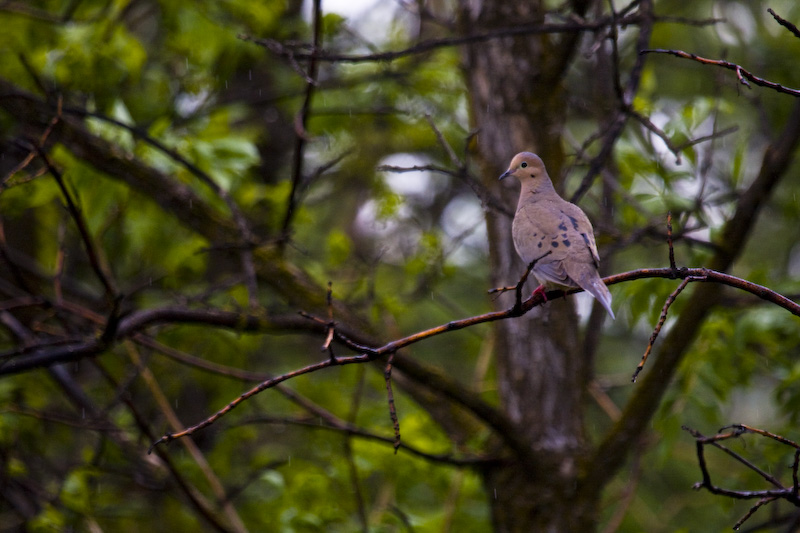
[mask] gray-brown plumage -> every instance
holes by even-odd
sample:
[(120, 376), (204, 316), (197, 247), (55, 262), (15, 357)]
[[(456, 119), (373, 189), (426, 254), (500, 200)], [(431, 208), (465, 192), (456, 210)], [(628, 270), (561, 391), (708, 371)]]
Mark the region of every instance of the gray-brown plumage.
[(541, 285), (536, 291), (543, 291), (545, 285), (561, 288), (581, 287), (599, 301), (614, 319), (614, 314), (611, 308), (611, 295), (598, 273), (599, 259), (591, 223), (583, 211), (577, 206), (561, 198), (556, 192), (541, 159), (533, 153), (521, 152), (513, 158), (507, 171), (501, 175), (500, 180), (512, 175), (519, 180), (521, 185), (520, 197), (512, 226), (512, 235), (516, 251), (527, 264), (540, 257), (532, 271)]

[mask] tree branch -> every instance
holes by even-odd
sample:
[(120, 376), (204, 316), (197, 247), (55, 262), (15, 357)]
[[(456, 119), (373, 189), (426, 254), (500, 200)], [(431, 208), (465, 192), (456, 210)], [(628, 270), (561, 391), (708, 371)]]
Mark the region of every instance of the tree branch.
[[(288, 379), (336, 365), (368, 362), (380, 357), (384, 357), (412, 344), (431, 337), (482, 323), (519, 316), (520, 310), (515, 305), (507, 310), (498, 311), (454, 321), (395, 340), (377, 348), (372, 348), (358, 344), (337, 332), (335, 336), (337, 340), (360, 355), (325, 360), (267, 380), (238, 397), (226, 406), (201, 422), (180, 432), (167, 434), (153, 444), (155, 445), (190, 435), (210, 425), (249, 398)], [(751, 282), (722, 273), (700, 268), (683, 268), (676, 271), (670, 267), (660, 269), (642, 269), (604, 278), (605, 284), (613, 284), (636, 279), (659, 277), (671, 279), (675, 278), (714, 281), (744, 290), (782, 307), (800, 317), (800, 305), (771, 290)], [(522, 303), (522, 314), (541, 303), (540, 297), (536, 295), (529, 298)], [(564, 297), (565, 291), (558, 290), (546, 293), (548, 300)], [(494, 427), (505, 438), (509, 437), (507, 427)], [(522, 442), (515, 446), (517, 452), (523, 451)], [(578, 292), (582, 289), (574, 289), (566, 294)]]
[[(441, 48), (484, 42), (505, 37), (527, 35), (569, 33), (595, 31), (611, 24), (611, 17), (602, 17), (594, 21), (579, 22), (573, 21), (562, 23), (529, 23), (463, 36), (426, 40), (404, 49), (366, 54), (345, 54), (316, 48), (305, 43), (285, 43), (272, 39), (261, 39), (243, 34), (238, 35), (240, 39), (263, 46), (278, 56), (291, 60), (316, 58), (318, 61), (348, 63), (371, 62), (390, 62), (407, 56), (425, 53)], [(632, 14), (615, 21), (622, 26), (639, 22), (639, 14)]]
[(716, 60), (704, 58), (692, 53), (688, 53), (680, 50), (666, 49), (646, 49), (640, 51), (640, 54), (658, 53), (671, 55), (682, 58), (693, 60), (702, 64), (716, 66), (730, 70), (735, 72), (740, 83), (751, 89), (748, 79), (759, 86), (766, 87), (777, 91), (783, 93), (798, 97), (800, 94), (800, 90), (789, 88), (777, 83), (758, 77), (737, 64), (722, 60)]
[[(326, 420), (321, 425), (319, 420), (291, 419), (263, 416), (245, 419), (236, 423), (237, 426), (251, 424), (286, 424), (306, 427), (310, 429), (320, 430), (335, 431), (367, 440), (388, 444), (394, 448), (395, 442), (395, 437), (387, 437), (376, 434), (340, 420), (333, 422)], [(468, 466), (482, 466), (498, 462), (501, 459), (486, 457), (457, 457), (447, 453), (435, 454), (425, 452), (416, 447), (403, 442), (399, 445), (399, 449), (431, 462), (461, 467)]]
[[(292, 167), (291, 188), (284, 215), (280, 235), (280, 242), (283, 247), (288, 240), (290, 229), (297, 207), (297, 199), (303, 175), (303, 164), (306, 144), (308, 140), (308, 134), (306, 129), (313, 97), (317, 83), (318, 59), (317, 54), (313, 53), (308, 57), (308, 73), (306, 77), (306, 86), (302, 105), (295, 118), (295, 143), (292, 161)], [(313, 50), (317, 50), (321, 46), (322, 30), (322, 15), (321, 0), (313, 0)]]
[(92, 269), (103, 286), (108, 299), (112, 300), (118, 295), (110, 276), (101, 265), (100, 255), (91, 236), (81, 211), (76, 204), (64, 181), (63, 175), (52, 163), (42, 147), (34, 142), (32, 146), (56, 182), (64, 198), (69, 213), (78, 230)]
[[(765, 505), (779, 499), (783, 499), (800, 508), (800, 499), (797, 494), (800, 489), (797, 477), (798, 463), (800, 459), (800, 446), (794, 442), (786, 438), (761, 429), (754, 428), (741, 424), (736, 424), (719, 430), (718, 434), (710, 437), (704, 436), (697, 431), (685, 426), (682, 428), (687, 431), (695, 438), (698, 463), (703, 477), (702, 481), (695, 484), (693, 488), (697, 490), (704, 488), (713, 494), (720, 495), (736, 499), (756, 499), (760, 500), (732, 527), (735, 531), (760, 508)], [(748, 433), (754, 433), (769, 438), (794, 449), (794, 460), (792, 464), (792, 486), (786, 487), (775, 477), (739, 454), (720, 444), (721, 441), (739, 437)], [(776, 488), (764, 490), (732, 490), (719, 487), (712, 483), (710, 474), (705, 459), (705, 448), (708, 445), (716, 447), (758, 475)], [(721, 433), (724, 429), (731, 429), (735, 430), (727, 433)]]
[[(645, 61), (641, 53), (631, 69), (627, 81), (620, 95), (619, 109), (614, 119), (606, 127), (603, 136), (603, 143), (597, 155), (591, 160), (588, 170), (582, 179), (578, 188), (570, 198), (570, 202), (577, 203), (590, 188), (596, 177), (606, 164), (612, 153), (617, 140), (621, 135), (628, 118), (627, 110), (631, 109), (632, 103), (640, 83)], [(649, 42), (654, 22), (652, 0), (645, 0), (641, 2), (639, 15), (640, 27), (636, 45), (638, 50), (644, 49)], [(622, 24), (623, 19), (616, 20), (618, 25)]]
[(779, 24), (787, 28), (795, 37), (800, 38), (800, 30), (797, 26), (790, 22), (784, 19), (778, 15), (769, 7), (767, 10)]

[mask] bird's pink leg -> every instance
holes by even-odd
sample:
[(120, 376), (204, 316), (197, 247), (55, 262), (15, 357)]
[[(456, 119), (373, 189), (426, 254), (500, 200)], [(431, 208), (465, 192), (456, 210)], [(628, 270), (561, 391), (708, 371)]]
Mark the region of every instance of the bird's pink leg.
[(540, 285), (533, 291), (532, 296), (540, 295), (544, 303), (548, 301), (546, 294), (545, 287), (542, 283), (542, 285)]

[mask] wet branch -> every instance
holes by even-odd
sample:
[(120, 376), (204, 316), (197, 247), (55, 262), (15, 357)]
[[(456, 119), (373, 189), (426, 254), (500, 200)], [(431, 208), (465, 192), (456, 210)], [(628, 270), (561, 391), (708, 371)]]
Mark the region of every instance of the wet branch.
[(800, 29), (798, 29), (796, 25), (784, 19), (778, 15), (769, 7), (767, 10), (779, 24), (787, 28), (795, 37), (800, 38)]
[[(707, 437), (692, 428), (682, 427), (695, 438), (698, 463), (703, 477), (702, 481), (695, 484), (693, 488), (697, 490), (704, 488), (713, 494), (719, 495), (735, 499), (759, 499), (745, 515), (734, 524), (733, 529), (736, 530), (760, 508), (775, 501), (782, 499), (800, 508), (798, 477), (798, 465), (800, 461), (800, 445), (786, 438), (761, 429), (755, 428), (742, 424), (734, 424), (720, 429), (716, 435)], [(756, 434), (776, 441), (794, 449), (793, 460), (791, 467), (792, 477), (792, 485), (787, 487), (777, 478), (744, 457), (721, 444), (721, 441), (738, 438), (746, 434)], [(705, 457), (705, 447), (709, 445), (719, 449), (738, 462), (754, 472), (775, 488), (760, 490), (733, 490), (720, 487), (712, 482)], [(733, 431), (722, 432), (729, 429)]]
[(769, 88), (777, 91), (783, 93), (798, 97), (800, 94), (800, 90), (786, 87), (778, 83), (770, 81), (755, 75), (737, 64), (722, 60), (709, 59), (690, 53), (681, 50), (667, 49), (646, 49), (640, 51), (640, 54), (646, 54), (655, 53), (666, 54), (695, 61), (702, 64), (716, 66), (734, 71), (740, 83), (751, 89), (750, 81), (757, 85)]
[[(337, 365), (364, 363), (390, 357), (401, 349), (432, 337), (489, 322), (517, 317), (544, 303), (540, 294), (534, 293), (531, 297), (505, 310), (491, 312), (453, 321), (394, 340), (379, 347), (371, 347), (358, 343), (339, 331), (338, 327), (334, 326), (334, 338), (339, 343), (358, 354), (344, 357), (327, 358), (319, 362), (266, 380), (239, 396), (224, 407), (204, 420), (179, 432), (165, 434), (153, 444), (151, 448), (190, 435), (212, 424), (251, 397), (290, 379)], [(682, 279), (684, 288), (691, 281), (704, 283), (713, 282), (733, 287), (753, 294), (764, 300), (784, 308), (796, 316), (800, 316), (800, 305), (775, 291), (746, 280), (724, 273), (704, 268), (668, 268), (639, 269), (606, 277), (603, 281), (608, 285), (648, 278)], [(331, 323), (307, 313), (301, 313), (318, 331), (324, 327), (326, 337)], [(568, 291), (555, 290), (546, 292), (547, 301), (583, 291), (576, 288)], [(674, 291), (671, 304), (681, 291)], [(6, 369), (0, 366), (0, 375)], [(515, 288), (524, 283), (524, 278)], [(400, 430), (396, 428), (396, 439)], [(515, 449), (522, 443), (516, 443)]]
[[(303, 162), (305, 158), (305, 150), (309, 137), (306, 127), (310, 113), (311, 103), (317, 84), (318, 58), (317, 54), (313, 53), (308, 56), (308, 73), (306, 77), (306, 86), (303, 101), (300, 109), (295, 117), (295, 144), (293, 153), (292, 166), (291, 188), (285, 211), (281, 228), (281, 245), (285, 244), (289, 238), (290, 229), (296, 212), (300, 185), (303, 177)], [(322, 19), (321, 0), (313, 0), (313, 45), (315, 50), (321, 45), (322, 33)]]
[[(291, 62), (313, 58), (322, 62), (356, 63), (365, 62), (389, 62), (405, 57), (429, 52), (442, 48), (474, 43), (478, 43), (511, 36), (584, 32), (596, 31), (611, 24), (611, 18), (607, 16), (593, 21), (572, 21), (561, 23), (530, 23), (462, 36), (425, 40), (405, 49), (363, 54), (348, 54), (322, 49), (304, 42), (296, 43), (283, 42), (273, 39), (261, 39), (246, 35), (239, 35), (240, 39), (265, 47), (273, 53)], [(615, 21), (621, 25), (635, 24), (641, 20), (639, 14), (630, 14)]]

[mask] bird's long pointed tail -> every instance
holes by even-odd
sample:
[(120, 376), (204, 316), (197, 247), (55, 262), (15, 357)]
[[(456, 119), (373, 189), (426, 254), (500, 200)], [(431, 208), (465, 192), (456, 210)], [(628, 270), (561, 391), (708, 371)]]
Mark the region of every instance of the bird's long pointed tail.
[(611, 305), (612, 297), (610, 292), (603, 282), (599, 278), (591, 281), (588, 287), (582, 287), (600, 302), (615, 321), (615, 316), (612, 310)]

